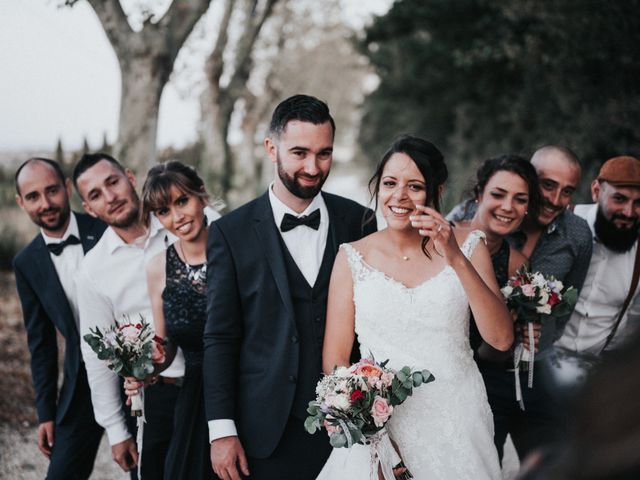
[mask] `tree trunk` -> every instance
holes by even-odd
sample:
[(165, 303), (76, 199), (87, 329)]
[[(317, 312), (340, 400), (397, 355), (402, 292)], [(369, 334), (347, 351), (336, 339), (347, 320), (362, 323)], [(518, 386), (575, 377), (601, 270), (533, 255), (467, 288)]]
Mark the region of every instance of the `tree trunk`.
[(147, 57), (138, 57), (134, 59), (121, 59), (122, 88), (119, 123), (119, 136), (114, 148), (114, 156), (125, 164), (131, 166), (136, 166), (140, 169), (137, 173), (142, 175), (152, 166), (156, 163), (156, 146), (159, 106), (161, 94), (171, 72), (171, 65), (158, 68), (159, 62), (155, 58)]

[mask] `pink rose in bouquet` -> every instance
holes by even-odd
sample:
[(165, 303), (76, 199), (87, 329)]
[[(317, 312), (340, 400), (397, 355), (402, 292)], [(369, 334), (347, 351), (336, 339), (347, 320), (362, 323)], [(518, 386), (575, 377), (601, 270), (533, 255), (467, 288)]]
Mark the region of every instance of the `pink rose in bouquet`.
[(375, 425), (381, 427), (385, 424), (390, 417), (393, 411), (393, 407), (389, 404), (387, 400), (379, 396), (376, 396), (373, 402), (371, 409), (371, 414)]

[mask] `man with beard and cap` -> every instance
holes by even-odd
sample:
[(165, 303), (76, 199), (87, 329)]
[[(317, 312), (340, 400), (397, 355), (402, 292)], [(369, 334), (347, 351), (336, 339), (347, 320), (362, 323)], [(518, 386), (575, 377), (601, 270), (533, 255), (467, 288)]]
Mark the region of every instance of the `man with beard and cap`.
[[(103, 331), (126, 318), (139, 321), (140, 315), (152, 324), (151, 301), (147, 290), (146, 267), (148, 262), (175, 240), (154, 215), (142, 219), (140, 212), (140, 200), (135, 189), (136, 179), (132, 172), (124, 167), (114, 158), (104, 153), (88, 153), (83, 156), (74, 168), (73, 181), (82, 200), (84, 209), (92, 216), (103, 220), (108, 226), (102, 238), (82, 262), (76, 280), (80, 318), (80, 331), (83, 336), (97, 326)], [(164, 475), (164, 464), (173, 429), (174, 410), (184, 370), (184, 357), (180, 350), (172, 363), (157, 379), (155, 383), (145, 388), (145, 417), (141, 469), (141, 476), (146, 479), (162, 479)], [(138, 456), (136, 444), (128, 429), (122, 400), (122, 389), (117, 374), (109, 369), (106, 362), (99, 359), (87, 343), (82, 341), (82, 353), (86, 364), (96, 420), (107, 432), (113, 459), (125, 471), (131, 471), (134, 477)]]
[(362, 226), (363, 217), (368, 210), (353, 201), (320, 191), (331, 168), (335, 125), (326, 104), (310, 95), (296, 95), (281, 102), (274, 111), (264, 146), (275, 167), (275, 178), (266, 193), (216, 221), (210, 227), (207, 251), (208, 297), (204, 363), (205, 403), (210, 433), (212, 467), (221, 479), (237, 479), (249, 475), (253, 479), (315, 479), (330, 453), (331, 447), (326, 436), (306, 434), (304, 427), (308, 402), (315, 398), (315, 387), (322, 373), (321, 357), (330, 273), (339, 245), (356, 240), (376, 230), (375, 222)]
[[(541, 201), (537, 217), (526, 216), (520, 228), (508, 236), (508, 241), (528, 258), (530, 271), (554, 277), (566, 286), (572, 286), (580, 291), (585, 280), (592, 250), (591, 231), (586, 221), (569, 210), (570, 200), (580, 181), (581, 169), (577, 156), (566, 147), (549, 145), (539, 149), (532, 155), (531, 162), (537, 171)], [(480, 358), (481, 368), (494, 418), (496, 446), (501, 458), (507, 433), (511, 435), (518, 454), (521, 459), (534, 449), (562, 439), (565, 432), (563, 409), (551, 383), (546, 380), (549, 376), (548, 361), (554, 354), (553, 343), (559, 339), (570, 315), (557, 318), (546, 319), (540, 329), (534, 368), (535, 376), (532, 389), (527, 386), (528, 371), (521, 369), (519, 373), (524, 411), (516, 400), (513, 357), (499, 362)], [(476, 208), (474, 202), (465, 202), (452, 210), (447, 217), (451, 222), (473, 217)]]
[(584, 286), (580, 293), (576, 307), (557, 345), (575, 352), (598, 354), (618, 346), (636, 329), (640, 320), (640, 296), (636, 285), (619, 322), (618, 318), (632, 287), (632, 279), (638, 253), (638, 241), (640, 221), (640, 160), (630, 156), (619, 156), (606, 161), (601, 168), (597, 179), (593, 181), (591, 188), (594, 204), (576, 206), (574, 211), (588, 222), (593, 234), (593, 253)]
[[(13, 265), (17, 288), (21, 303), (31, 356), (31, 368), (36, 397), (36, 405), (39, 422), (37, 437), (39, 450), (50, 460), (46, 479), (68, 479), (71, 471), (76, 479), (86, 479), (90, 476), (103, 431), (94, 418), (86, 370), (81, 356), (75, 276), (81, 260), (100, 238), (106, 226), (103, 222), (88, 215), (74, 212), (70, 210), (71, 183), (64, 175), (58, 163), (46, 158), (30, 158), (18, 168), (15, 177), (17, 203), (40, 229), (40, 233), (14, 258)], [(59, 390), (57, 331), (65, 340), (64, 353), (64, 380)]]

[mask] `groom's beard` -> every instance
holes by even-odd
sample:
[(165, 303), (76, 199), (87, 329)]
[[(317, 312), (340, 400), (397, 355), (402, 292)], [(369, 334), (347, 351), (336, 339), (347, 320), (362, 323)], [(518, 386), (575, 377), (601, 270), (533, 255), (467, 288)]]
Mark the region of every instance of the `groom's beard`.
[(619, 229), (612, 221), (616, 219), (633, 220), (633, 219), (620, 214), (614, 214), (610, 220), (606, 218), (599, 204), (597, 208), (596, 218), (594, 226), (597, 238), (601, 243), (611, 250), (618, 253), (623, 253), (629, 251), (637, 240), (639, 235), (639, 222), (637, 218), (629, 229)]

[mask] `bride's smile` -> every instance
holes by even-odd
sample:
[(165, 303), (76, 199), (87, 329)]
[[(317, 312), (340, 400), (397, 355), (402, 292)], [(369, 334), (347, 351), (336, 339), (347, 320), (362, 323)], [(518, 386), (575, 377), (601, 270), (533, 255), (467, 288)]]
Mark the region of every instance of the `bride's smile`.
[(410, 227), (409, 217), (416, 212), (416, 205), (424, 205), (426, 201), (426, 187), (425, 180), (415, 163), (409, 156), (403, 153), (394, 153), (389, 159), (384, 168), (380, 184), (379, 199), (383, 214), (390, 228), (405, 228)]

